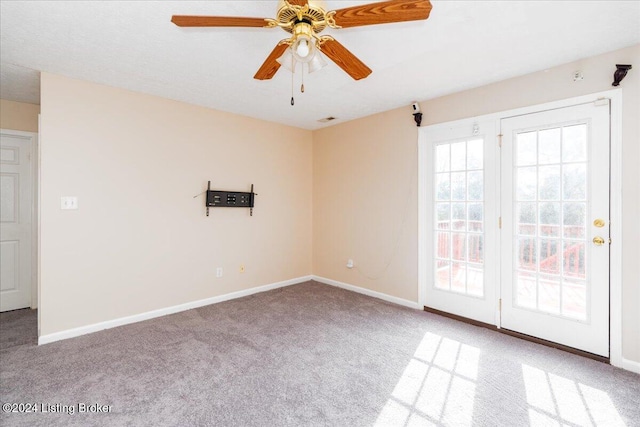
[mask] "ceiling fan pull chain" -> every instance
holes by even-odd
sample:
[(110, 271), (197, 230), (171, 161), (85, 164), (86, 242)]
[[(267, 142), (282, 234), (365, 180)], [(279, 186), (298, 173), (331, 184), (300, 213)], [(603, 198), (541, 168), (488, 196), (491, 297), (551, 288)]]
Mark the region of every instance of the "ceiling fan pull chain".
[(291, 100), (291, 106), (294, 106), (294, 83), (295, 65), (295, 61), (293, 57), (293, 55), (291, 59), (292, 64), (291, 83), (291, 95), (292, 93)]
[(302, 75), (301, 82), (301, 93), (304, 93), (304, 63), (302, 63), (301, 66), (302, 70), (301, 75)]

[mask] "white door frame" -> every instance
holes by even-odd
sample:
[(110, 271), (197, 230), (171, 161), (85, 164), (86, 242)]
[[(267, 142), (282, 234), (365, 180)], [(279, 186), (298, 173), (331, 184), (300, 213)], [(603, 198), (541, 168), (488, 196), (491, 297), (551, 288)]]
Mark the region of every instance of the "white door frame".
[(21, 131), (9, 129), (0, 129), (0, 133), (11, 136), (26, 138), (30, 140), (30, 154), (31, 192), (31, 258), (32, 262), (31, 275), (31, 287), (30, 308), (34, 309), (38, 307), (38, 234), (39, 212), (39, 183), (38, 179), (39, 173), (39, 154), (38, 150), (39, 146), (37, 133)]
[[(610, 364), (619, 367), (627, 367), (622, 356), (622, 247), (621, 243), (622, 229), (622, 113), (622, 88), (610, 90), (572, 98), (470, 118), (437, 124), (419, 129), (418, 136), (418, 160), (419, 164), (418, 183), (419, 198), (418, 203), (418, 231), (419, 235), (418, 254), (418, 302), (421, 307), (426, 305), (425, 296), (425, 288), (429, 275), (430, 260), (426, 259), (428, 252), (427, 243), (423, 237), (426, 229), (431, 224), (427, 224), (427, 211), (430, 207), (426, 195), (427, 177), (425, 167), (429, 151), (429, 142), (426, 136), (426, 128), (453, 127), (471, 125), (477, 121), (495, 120), (497, 124), (496, 129), (500, 129), (499, 123), (502, 119), (570, 106), (607, 97), (610, 101), (611, 114), (610, 165), (610, 234), (612, 242), (610, 252)], [(496, 135), (495, 144), (499, 143), (498, 135)], [(486, 217), (486, 221), (492, 220)]]

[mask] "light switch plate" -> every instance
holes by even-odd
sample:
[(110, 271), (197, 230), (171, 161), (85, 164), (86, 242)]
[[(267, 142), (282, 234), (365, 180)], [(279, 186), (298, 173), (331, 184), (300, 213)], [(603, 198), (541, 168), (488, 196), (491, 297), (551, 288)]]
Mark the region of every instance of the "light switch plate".
[(74, 196), (65, 196), (61, 197), (61, 209), (64, 210), (74, 210), (78, 209), (78, 198)]

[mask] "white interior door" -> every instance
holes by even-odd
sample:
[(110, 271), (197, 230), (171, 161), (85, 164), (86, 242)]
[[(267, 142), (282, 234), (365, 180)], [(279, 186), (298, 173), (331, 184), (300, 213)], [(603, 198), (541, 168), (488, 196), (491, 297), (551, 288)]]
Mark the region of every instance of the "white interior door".
[(421, 276), (425, 289), (424, 306), (491, 324), (496, 323), (497, 229), (496, 198), (497, 189), (496, 168), (497, 153), (495, 120), (478, 123), (470, 121), (453, 127), (436, 127), (426, 128), (420, 139), (421, 185), (428, 205), (421, 210), (425, 215), (420, 220), (424, 237), (421, 241)]
[(501, 213), (503, 221), (501, 244), (502, 249), (501, 288), (502, 309), (501, 327), (604, 356), (609, 354), (609, 103), (605, 100), (596, 102), (505, 119), (501, 120), (502, 144), (502, 170)]
[(0, 311), (4, 311), (30, 307), (31, 303), (32, 275), (32, 184), (31, 161), (32, 138), (11, 133), (2, 132), (0, 136), (0, 291)]

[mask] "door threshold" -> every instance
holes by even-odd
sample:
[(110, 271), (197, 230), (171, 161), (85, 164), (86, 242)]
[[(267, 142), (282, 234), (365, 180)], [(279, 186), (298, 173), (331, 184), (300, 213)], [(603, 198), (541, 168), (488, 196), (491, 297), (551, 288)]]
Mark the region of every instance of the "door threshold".
[(553, 348), (573, 354), (591, 359), (603, 363), (610, 364), (610, 358), (598, 355), (581, 350), (543, 339), (502, 328), (498, 328), (497, 326), (461, 316), (424, 306), (424, 311), (445, 317), (475, 326), (484, 328), (531, 342)]

